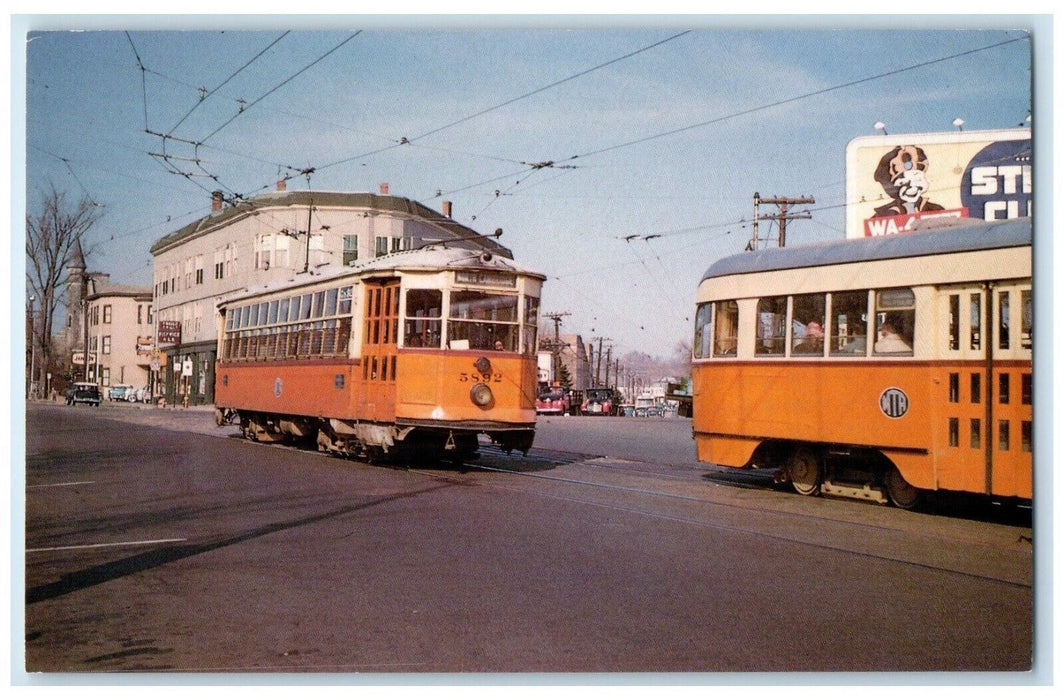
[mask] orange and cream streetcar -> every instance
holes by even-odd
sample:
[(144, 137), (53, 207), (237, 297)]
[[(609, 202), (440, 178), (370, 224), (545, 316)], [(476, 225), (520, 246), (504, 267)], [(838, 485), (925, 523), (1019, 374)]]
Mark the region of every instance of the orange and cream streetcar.
[(728, 257), (709, 266), (698, 288), (693, 353), (693, 431), (699, 460), (729, 467), (773, 469), (801, 495), (836, 494), (913, 507), (927, 491), (946, 490), (1028, 500), (1032, 498), (1032, 220), (1012, 219), (826, 244), (748, 252)]
[(512, 259), (479, 250), (431, 247), (387, 255), (346, 267), (322, 267), (285, 284), (229, 296), (218, 305), (219, 340), (216, 391), (217, 418), (220, 425), (237, 415), (245, 437), (258, 441), (316, 441), (320, 450), (368, 458), (390, 455), (435, 456), (460, 461), (475, 453), (481, 433), (506, 450), (528, 451), (534, 438), (537, 378), (536, 337), (542, 275), (518, 267)]

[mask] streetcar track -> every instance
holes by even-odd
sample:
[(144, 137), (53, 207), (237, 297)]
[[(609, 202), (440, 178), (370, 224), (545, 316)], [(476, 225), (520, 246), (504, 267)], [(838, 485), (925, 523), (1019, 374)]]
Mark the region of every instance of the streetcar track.
[[(956, 568), (864, 551), (743, 526), (729, 525), (626, 506), (621, 506), (583, 498), (536, 492), (537, 496), (584, 505), (600, 507), (635, 515), (691, 525), (726, 532), (758, 536), (775, 541), (801, 545), (821, 550), (849, 554), (870, 559), (918, 567), (925, 570), (954, 574), (977, 580), (995, 582), (1022, 589), (1031, 589), (1033, 584), (992, 575), (960, 570)], [(908, 534), (902, 529), (775, 509), (756, 508), (661, 491), (616, 485), (531, 472), (514, 471), (496, 467), (478, 466), (477, 470), (508, 474), (564, 483), (673, 499), (711, 506), (721, 506), (742, 511), (753, 511), (848, 526), (855, 526), (868, 530), (900, 535)], [(412, 472), (451, 483), (460, 482), (467, 485), (478, 483), (455, 474), (447, 474), (438, 470), (411, 469)], [(954, 544), (975, 545), (991, 550), (1001, 549), (991, 544), (924, 533), (922, 537)], [(480, 485), (515, 492), (528, 493), (517, 487), (497, 483)]]

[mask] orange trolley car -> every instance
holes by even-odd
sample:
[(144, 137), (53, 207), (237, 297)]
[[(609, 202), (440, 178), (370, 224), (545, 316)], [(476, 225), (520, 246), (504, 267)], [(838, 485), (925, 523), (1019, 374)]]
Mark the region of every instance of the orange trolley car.
[(526, 451), (531, 447), (535, 430), (536, 336), (542, 275), (518, 267), (513, 260), (486, 252), (434, 247), (392, 254), (348, 267), (323, 267), (283, 285), (253, 290), (224, 299), (218, 306), (219, 339), (216, 390), (217, 421), (220, 425), (238, 416), (245, 437), (258, 441), (315, 441), (321, 451), (370, 458), (391, 454), (447, 456), (458, 462), (476, 452), (479, 434), (485, 434), (504, 449)]
[(926, 492), (939, 489), (1029, 500), (1032, 496), (1032, 227), (1030, 219), (1016, 219), (820, 245), (749, 252), (722, 259), (708, 268), (698, 288), (693, 353), (693, 431), (699, 460), (726, 466), (774, 469), (802, 495), (835, 494), (913, 507)]

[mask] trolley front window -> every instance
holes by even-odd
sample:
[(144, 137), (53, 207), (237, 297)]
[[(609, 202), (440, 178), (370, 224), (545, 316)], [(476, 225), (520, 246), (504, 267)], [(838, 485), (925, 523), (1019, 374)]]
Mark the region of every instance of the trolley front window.
[(451, 294), (448, 327), (449, 344), (452, 349), (467, 349), (516, 351), (518, 344), (518, 295), (506, 295), (467, 290), (453, 290)]
[(412, 347), (439, 348), (441, 343), (442, 319), (442, 292), (438, 290), (426, 289), (407, 289), (406, 294), (406, 300), (404, 334), (404, 346)]
[(538, 348), (537, 340), (539, 299), (536, 297), (526, 295), (524, 298), (525, 302), (525, 314), (523, 330), (524, 340), (522, 351), (526, 354), (533, 355), (537, 352)]
[(712, 339), (712, 311), (713, 305), (710, 303), (703, 303), (698, 305), (696, 312), (695, 329), (693, 347), (694, 358), (705, 358), (710, 356), (710, 352)]
[(713, 327), (714, 339), (713, 356), (735, 356), (737, 348), (739, 318), (737, 301), (732, 300), (715, 302), (713, 315), (715, 322)]

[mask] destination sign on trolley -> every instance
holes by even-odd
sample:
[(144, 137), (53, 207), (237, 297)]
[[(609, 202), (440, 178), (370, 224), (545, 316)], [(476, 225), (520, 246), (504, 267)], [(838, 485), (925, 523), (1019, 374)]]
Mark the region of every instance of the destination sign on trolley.
[(516, 275), (512, 273), (492, 270), (458, 270), (455, 274), (456, 283), (463, 284), (504, 287), (516, 287)]

